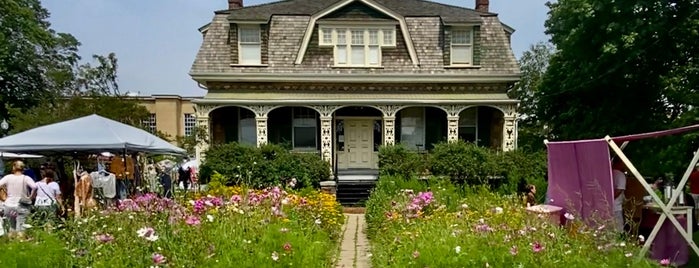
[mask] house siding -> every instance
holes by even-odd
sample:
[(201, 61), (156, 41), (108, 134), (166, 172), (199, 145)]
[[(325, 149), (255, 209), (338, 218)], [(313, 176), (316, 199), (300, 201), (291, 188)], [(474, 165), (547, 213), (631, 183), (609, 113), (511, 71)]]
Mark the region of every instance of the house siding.
[(481, 16), (482, 22), (474, 33), (474, 64), (478, 68), (448, 68), (450, 60), (448, 26), (444, 26), (440, 17), (409, 17), (405, 18), (407, 28), (410, 34), (419, 63), (416, 67), (411, 60), (400, 27), (396, 26), (396, 48), (382, 48), (382, 68), (333, 68), (333, 48), (319, 48), (317, 26), (312, 28), (313, 32), (302, 63), (296, 66), (294, 62), (301, 46), (311, 16), (291, 15), (274, 15), (264, 30), (269, 34), (263, 34), (262, 62), (267, 64), (267, 67), (229, 66), (237, 62), (237, 32), (228, 21), (227, 14), (216, 14), (209, 28), (191, 70), (192, 73), (272, 73), (363, 74), (455, 74), (472, 75), (495, 74), (516, 74), (520, 72), (506, 32), (496, 16)]

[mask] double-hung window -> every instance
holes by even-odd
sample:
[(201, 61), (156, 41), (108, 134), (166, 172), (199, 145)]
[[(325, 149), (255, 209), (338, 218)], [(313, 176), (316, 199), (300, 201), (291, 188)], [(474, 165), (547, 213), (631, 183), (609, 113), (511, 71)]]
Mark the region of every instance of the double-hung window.
[(473, 65), (473, 28), (464, 27), (462, 28), (452, 28), (451, 33), (451, 65)]
[(319, 44), (323, 47), (334, 47), (334, 65), (338, 67), (381, 67), (381, 47), (395, 47), (395, 29), (391, 28), (369, 27), (321, 27), (319, 34)]
[(248, 65), (257, 65), (261, 64), (261, 31), (259, 25), (248, 25), (244, 24), (242, 25), (238, 25), (238, 42), (239, 64)]
[(317, 147), (317, 114), (313, 110), (302, 108), (294, 108), (292, 113), (293, 119), (293, 145), (294, 149), (307, 150), (315, 150)]
[(156, 114), (154, 113), (150, 113), (147, 119), (145, 119), (141, 122), (145, 130), (149, 131), (151, 133), (156, 133), (157, 130), (156, 125)]
[(470, 108), (463, 111), (459, 114), (459, 139), (468, 142), (477, 143), (478, 136), (477, 134), (478, 112), (478, 108)]

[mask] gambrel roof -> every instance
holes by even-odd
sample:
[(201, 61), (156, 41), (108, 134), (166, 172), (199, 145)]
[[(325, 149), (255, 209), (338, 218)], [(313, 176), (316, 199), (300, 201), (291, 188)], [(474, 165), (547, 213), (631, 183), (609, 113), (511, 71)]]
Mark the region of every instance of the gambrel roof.
[[(190, 71), (192, 78), (198, 82), (215, 81), (276, 81), (280, 79), (287, 81), (316, 81), (324, 77), (335, 82), (372, 81), (387, 83), (386, 76), (398, 77), (400, 81), (426, 83), (432, 80), (470, 83), (474, 81), (511, 82), (519, 80), (520, 69), (510, 45), (510, 35), (513, 29), (502, 24), (495, 13), (482, 12), (471, 9), (421, 0), (287, 0), (236, 9), (216, 11), (212, 22), (199, 29), (203, 34), (203, 41)], [(354, 19), (337, 15), (353, 5), (368, 6), (381, 16), (372, 18), (378, 20), (393, 20), (398, 22), (396, 48), (387, 50), (382, 57), (385, 64), (379, 68), (333, 68), (332, 54), (318, 47), (316, 22), (327, 20), (350, 20)], [(268, 45), (263, 53), (266, 62), (258, 66), (237, 65), (236, 23), (264, 24), (265, 38)], [(448, 66), (449, 54), (444, 32), (445, 27), (470, 26), (476, 26), (478, 30), (474, 35), (474, 57), (478, 57), (478, 63), (468, 67)]]

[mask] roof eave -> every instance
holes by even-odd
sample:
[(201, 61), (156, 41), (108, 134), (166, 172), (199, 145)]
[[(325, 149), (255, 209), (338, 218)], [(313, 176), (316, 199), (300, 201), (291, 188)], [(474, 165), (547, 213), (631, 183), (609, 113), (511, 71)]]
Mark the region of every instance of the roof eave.
[(343, 83), (364, 83), (368, 82), (385, 84), (396, 83), (487, 83), (510, 82), (516, 82), (520, 80), (521, 74), (517, 73), (487, 74), (469, 75), (459, 74), (448, 74), (416, 75), (411, 73), (401, 74), (318, 74), (314, 73), (302, 74), (244, 73), (190, 73), (190, 76), (197, 82), (205, 84), (208, 82), (277, 82), (284, 83), (288, 82), (315, 83), (328, 83), (332, 82)]

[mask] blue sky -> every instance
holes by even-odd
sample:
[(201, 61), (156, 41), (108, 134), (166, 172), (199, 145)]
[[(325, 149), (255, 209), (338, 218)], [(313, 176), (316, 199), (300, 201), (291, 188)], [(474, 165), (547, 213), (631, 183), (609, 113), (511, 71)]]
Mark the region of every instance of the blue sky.
[[(121, 91), (139, 92), (143, 95), (158, 94), (176, 94), (188, 96), (196, 96), (205, 94), (187, 74), (202, 40), (201, 36), (197, 29), (211, 20), (214, 10), (225, 9), (227, 5), (227, 0), (41, 0), (42, 4), (51, 14), (50, 21), (55, 31), (71, 33), (81, 42), (80, 53), (84, 60), (90, 60), (92, 54), (104, 54), (115, 52), (119, 61), (118, 77)], [(544, 23), (548, 9), (544, 6), (547, 0), (490, 0), (490, 11), (499, 14), (500, 20), (516, 29), (512, 39), (513, 48), (517, 57), (532, 44), (549, 39), (544, 34)], [(473, 8), (475, 0), (435, 0), (437, 2)], [(246, 6), (272, 2), (268, 0), (243, 0)]]

